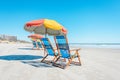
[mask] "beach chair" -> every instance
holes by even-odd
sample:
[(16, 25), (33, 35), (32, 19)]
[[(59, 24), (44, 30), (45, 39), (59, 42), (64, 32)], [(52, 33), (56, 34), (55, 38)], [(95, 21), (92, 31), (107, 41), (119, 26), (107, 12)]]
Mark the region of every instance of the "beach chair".
[(32, 49), (36, 49), (37, 47), (36, 41), (32, 41), (33, 47)]
[[(55, 52), (55, 48), (54, 50), (49, 39), (47, 38), (43, 38), (41, 39), (42, 43), (42, 44), (44, 48), (45, 53), (46, 51), (45, 57), (40, 61), (46, 63), (50, 63), (55, 61), (56, 58), (57, 60), (57, 55), (59, 55)], [(48, 57), (46, 56), (53, 56), (54, 57), (52, 61), (48, 61), (44, 60)]]
[(39, 39), (36, 40), (37, 46), (38, 49), (42, 49), (43, 48), (41, 42), (41, 40)]
[(42, 46), (41, 42), (37, 42), (38, 47), (41, 48), (42, 48)]
[(37, 44), (36, 39), (32, 38), (31, 37), (32, 45), (33, 45), (32, 49), (35, 50), (37, 49)]
[[(81, 65), (80, 57), (79, 53), (80, 47), (79, 49), (75, 49), (71, 50), (70, 51), (68, 41), (66, 36), (60, 35), (62, 36), (55, 36), (54, 38), (57, 48), (59, 57), (57, 58), (55, 62), (56, 62), (61, 58), (69, 59), (68, 60), (67, 64), (63, 65), (59, 64), (60, 65), (55, 65), (58, 63), (54, 63), (53, 65), (59, 67), (63, 68), (63, 69), (69, 66), (71, 62), (72, 63), (77, 65)], [(78, 61), (77, 62), (73, 61), (74, 58), (78, 58)], [(76, 52), (72, 54), (72, 51)]]

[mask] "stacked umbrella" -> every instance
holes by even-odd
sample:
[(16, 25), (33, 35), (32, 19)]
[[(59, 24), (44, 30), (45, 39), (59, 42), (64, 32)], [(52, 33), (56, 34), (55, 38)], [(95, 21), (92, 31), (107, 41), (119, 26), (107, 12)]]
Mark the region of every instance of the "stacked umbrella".
[(43, 36), (38, 34), (32, 34), (27, 37), (29, 38), (39, 39), (43, 38)]

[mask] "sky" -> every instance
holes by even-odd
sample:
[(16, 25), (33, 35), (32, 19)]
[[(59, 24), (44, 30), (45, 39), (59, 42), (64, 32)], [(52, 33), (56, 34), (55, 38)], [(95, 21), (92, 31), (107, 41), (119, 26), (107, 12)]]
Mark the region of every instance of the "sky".
[[(29, 41), (30, 40), (26, 37), (32, 33), (30, 33), (24, 30), (24, 27), (25, 23), (34, 20), (42, 19), (44, 18), (51, 19), (55, 20), (64, 26), (68, 31), (67, 38), (68, 36), (68, 41), (71, 43), (120, 43), (120, 0), (0, 0), (0, 34), (4, 34), (17, 36), (19, 40), (25, 40)], [(52, 39), (52, 35), (50, 38)]]

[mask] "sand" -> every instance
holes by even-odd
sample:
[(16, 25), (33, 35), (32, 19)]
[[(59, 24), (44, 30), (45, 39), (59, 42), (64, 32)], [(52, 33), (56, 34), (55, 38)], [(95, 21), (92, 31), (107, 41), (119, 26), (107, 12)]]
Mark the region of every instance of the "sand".
[[(41, 50), (31, 50), (32, 45), (30, 44), (19, 44), (21, 43), (15, 44), (2, 44), (1, 42), (0, 47), (0, 80), (120, 80), (120, 49), (118, 48), (82, 48), (80, 51), (82, 66), (70, 65), (67, 69), (63, 69), (50, 65), (43, 63), (40, 62), (40, 61), (44, 55), (43, 51)], [(49, 59), (51, 59), (51, 57), (46, 58)]]

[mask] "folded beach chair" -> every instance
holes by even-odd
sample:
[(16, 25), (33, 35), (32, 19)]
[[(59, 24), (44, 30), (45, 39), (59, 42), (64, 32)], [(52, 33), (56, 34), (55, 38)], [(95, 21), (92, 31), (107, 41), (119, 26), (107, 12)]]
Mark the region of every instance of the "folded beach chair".
[(38, 49), (42, 49), (43, 48), (41, 42), (40, 38), (39, 40), (38, 38), (36, 41)]
[(36, 49), (37, 47), (36, 41), (32, 41), (33, 47), (33, 49)]
[[(80, 57), (79, 53), (80, 47), (79, 49), (75, 49), (71, 50), (70, 51), (68, 41), (66, 37), (67, 36), (60, 35), (62, 36), (56, 36), (54, 37), (56, 44), (58, 52), (59, 57), (57, 58), (55, 62), (56, 62), (61, 58), (63, 58), (68, 59), (68, 63), (64, 65), (60, 65), (60, 67), (64, 69), (65, 68), (71, 64), (69, 63), (75, 63), (73, 64), (81, 65)], [(78, 62), (73, 61), (74, 58), (78, 58)], [(54, 63), (55, 66), (59, 67), (59, 65), (55, 65), (58, 63)], [(74, 51), (76, 53), (73, 54), (70, 52)]]
[[(45, 56), (41, 61), (41, 62), (50, 63), (55, 61), (56, 58), (57, 60), (57, 55), (59, 55), (55, 52), (55, 48), (54, 50), (49, 39), (47, 38), (43, 38), (42, 39), (41, 38), (42, 44), (46, 53)], [(51, 56), (53, 56), (54, 57), (52, 61), (45, 61), (45, 60), (48, 55)]]
[(37, 44), (36, 39), (32, 38), (31, 39), (33, 47), (33, 48), (31, 49), (36, 50), (38, 45)]
[(42, 48), (42, 46), (41, 42), (37, 42), (38, 47), (41, 48)]

